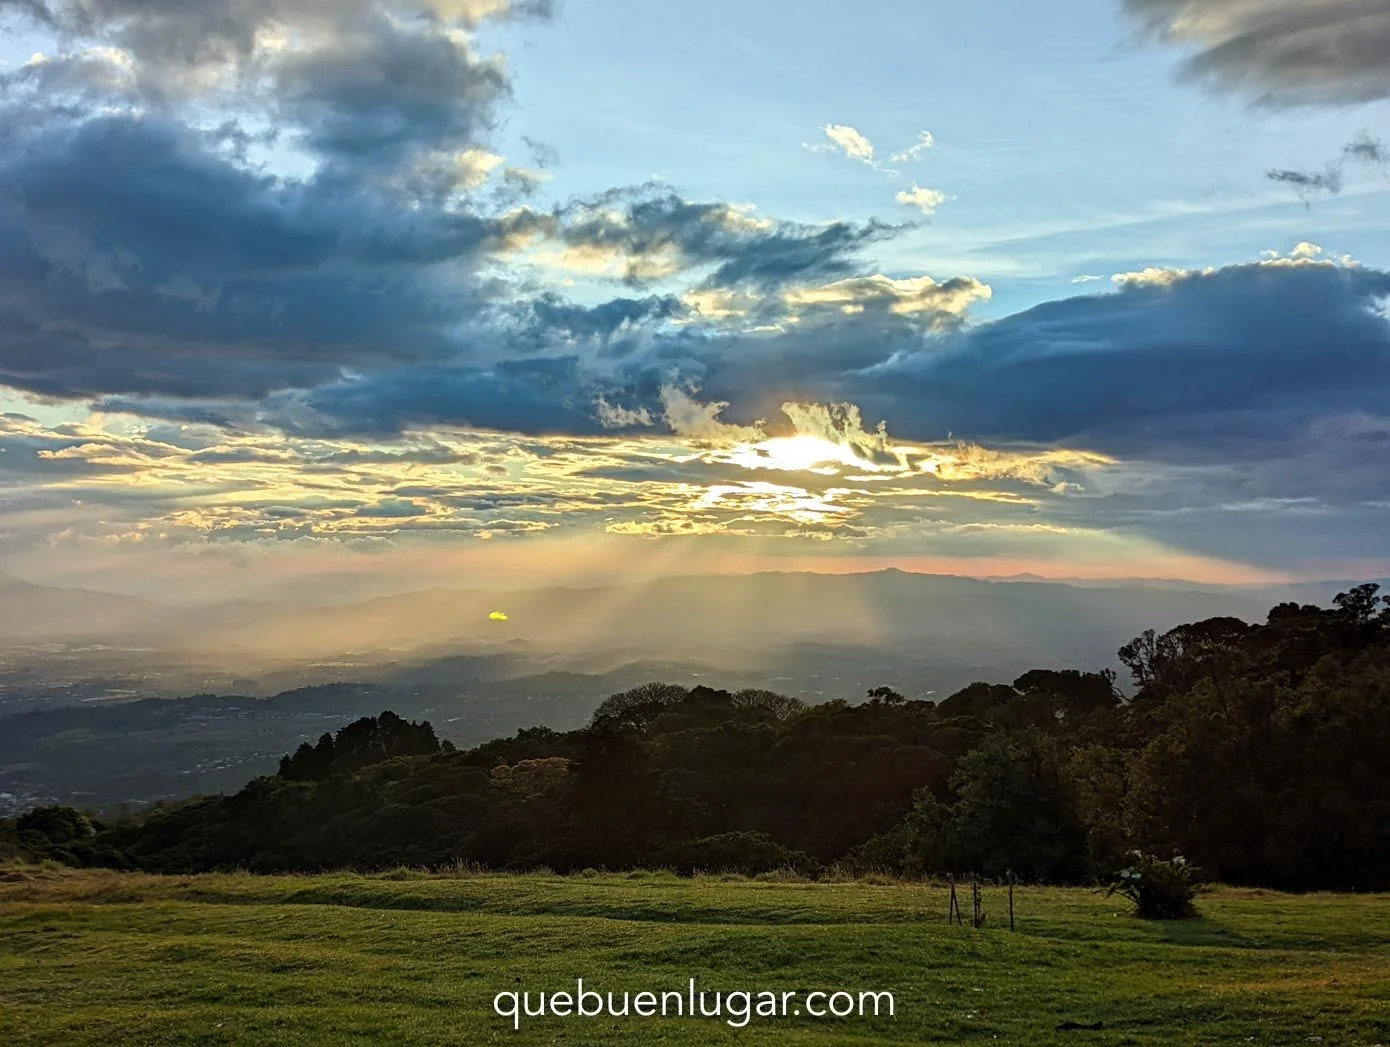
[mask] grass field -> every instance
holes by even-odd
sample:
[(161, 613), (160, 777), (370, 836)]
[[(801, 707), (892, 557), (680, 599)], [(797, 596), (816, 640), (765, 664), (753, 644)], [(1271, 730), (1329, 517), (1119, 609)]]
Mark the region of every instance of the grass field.
[[(1203, 920), (1149, 924), (1127, 916), (1125, 903), (1085, 889), (1019, 888), (1016, 933), (1008, 932), (1006, 892), (986, 888), (984, 929), (946, 924), (947, 893), (941, 886), (769, 882), (645, 873), (586, 876), (420, 875), (265, 877), (230, 875), (183, 877), (12, 868), (0, 871), (0, 1044), (719, 1044), (1275, 1044), (1370, 1045), (1390, 1042), (1390, 896), (1290, 895), (1221, 887), (1202, 898)], [(895, 996), (894, 1017), (755, 1017), (739, 1030), (719, 1018), (523, 1018), (520, 1033), (492, 1010), (497, 992), (573, 990), (579, 976), (600, 992), (705, 990), (890, 990)], [(1104, 1025), (1098, 1030), (1057, 1028), (1067, 1022)]]

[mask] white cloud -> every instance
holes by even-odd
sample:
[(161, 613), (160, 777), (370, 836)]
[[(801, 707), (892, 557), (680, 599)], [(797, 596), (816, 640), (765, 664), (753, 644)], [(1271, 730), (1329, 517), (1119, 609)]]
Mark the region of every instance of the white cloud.
[(870, 166), (874, 165), (876, 149), (869, 139), (852, 126), (841, 124), (825, 124), (822, 129), (831, 144), (809, 147), (816, 151), (839, 151), (849, 158), (857, 160)]
[(459, 186), (464, 189), (474, 189), (485, 183), (494, 170), (504, 163), (504, 157), (484, 149), (474, 147), (457, 153), (454, 158), (458, 171)]
[(683, 302), (701, 318), (712, 320), (723, 320), (747, 316), (757, 307), (761, 300), (757, 295), (743, 291), (717, 288), (690, 291), (683, 295)]
[(1257, 264), (1268, 267), (1329, 266), (1348, 268), (1354, 268), (1360, 265), (1351, 255), (1345, 254), (1339, 256), (1331, 254), (1322, 246), (1306, 241), (1299, 241), (1286, 256), (1275, 250), (1263, 251)]
[(914, 184), (910, 191), (901, 191), (894, 196), (897, 202), (904, 205), (918, 207), (925, 215), (931, 215), (944, 202), (948, 199), (946, 194), (938, 190), (919, 186)]
[(787, 306), (794, 309), (812, 306), (838, 306), (846, 311), (861, 312), (866, 305), (881, 306), (896, 314), (941, 313), (961, 315), (971, 304), (991, 298), (991, 287), (973, 278), (960, 276), (940, 285), (927, 276), (913, 278), (893, 279), (882, 273), (859, 277), (853, 277), (816, 287), (794, 288), (783, 294)]
[(447, 21), (453, 21), (472, 26), (487, 20), (509, 13), (512, 7), (510, 0), (425, 0), (420, 6), (433, 11)]
[[(1273, 250), (1263, 251), (1255, 264), (1266, 268), (1285, 268), (1309, 266), (1350, 268), (1358, 265), (1357, 261), (1349, 255), (1334, 256), (1320, 246), (1307, 241), (1300, 241), (1286, 254)], [(1207, 276), (1217, 271), (1213, 266), (1196, 269), (1151, 266), (1138, 271), (1113, 274), (1111, 281), (1120, 286), (1154, 286), (1169, 287), (1178, 281), (1191, 276)]]
[(1111, 281), (1120, 286), (1143, 286), (1170, 287), (1178, 281), (1197, 274), (1209, 275), (1215, 271), (1213, 267), (1207, 267), (1201, 271), (1170, 267), (1149, 266), (1141, 270), (1129, 272), (1112, 274)]
[(728, 406), (727, 402), (701, 403), (694, 398), (695, 389), (690, 391), (674, 386), (664, 386), (661, 391), (664, 417), (674, 433), (683, 437), (704, 441), (739, 443), (763, 439), (764, 433), (760, 423), (750, 426), (742, 426), (721, 421), (718, 416)]
[(644, 407), (631, 409), (609, 403), (604, 397), (600, 396), (595, 403), (596, 415), (600, 423), (605, 429), (626, 428), (634, 426), (650, 426), (654, 423), (649, 410)]
[(894, 163), (907, 163), (916, 160), (922, 152), (934, 146), (934, 137), (931, 132), (926, 130), (919, 132), (916, 142), (905, 149), (892, 153), (889, 160)]

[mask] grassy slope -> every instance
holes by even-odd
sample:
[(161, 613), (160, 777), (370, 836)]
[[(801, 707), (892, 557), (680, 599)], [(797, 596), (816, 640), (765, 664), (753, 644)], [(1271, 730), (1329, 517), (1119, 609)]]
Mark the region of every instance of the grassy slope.
[[(203, 1044), (751, 1043), (1276, 1044), (1370, 1045), (1390, 1042), (1390, 896), (1291, 895), (1220, 888), (1201, 902), (1206, 919), (1175, 924), (1143, 924), (1095, 891), (1019, 888), (1017, 934), (1008, 933), (1003, 890), (986, 890), (987, 929), (946, 925), (946, 892), (941, 887), (680, 880), (658, 873), (579, 878), (496, 876), (155, 877), (98, 872), (0, 870), (0, 1043)], [(505, 989), (571, 989), (577, 975), (599, 990), (681, 989), (691, 976), (705, 989), (892, 989), (897, 995), (897, 1018), (757, 1019), (741, 1032), (708, 1019), (533, 1019), (518, 1034), (491, 1013), (492, 994)], [(1105, 1023), (1103, 1032), (1055, 1030), (1065, 1020)]]

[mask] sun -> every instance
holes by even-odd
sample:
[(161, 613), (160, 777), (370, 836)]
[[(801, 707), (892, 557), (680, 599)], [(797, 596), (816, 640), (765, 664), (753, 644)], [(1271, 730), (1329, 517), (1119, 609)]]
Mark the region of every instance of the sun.
[(857, 453), (852, 447), (809, 434), (798, 434), (791, 436), (770, 438), (757, 443), (743, 445), (728, 452), (725, 461), (751, 469), (768, 469), (792, 472), (807, 472), (823, 475), (837, 475), (844, 466), (862, 472), (879, 472), (883, 467)]

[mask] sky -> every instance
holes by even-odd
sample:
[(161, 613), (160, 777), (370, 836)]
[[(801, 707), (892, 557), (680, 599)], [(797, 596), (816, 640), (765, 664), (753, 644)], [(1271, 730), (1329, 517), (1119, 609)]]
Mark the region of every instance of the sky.
[(900, 568), (954, 574), (1246, 584), (1390, 575), (1390, 146), (1390, 11), (1381, 0), (1078, 0), (1064, 5), (712, 0), (694, 9), (627, 0), (0, 0), (0, 570), (34, 581), (197, 601), (232, 597), (342, 599), (431, 586), (583, 584), (669, 573)]

